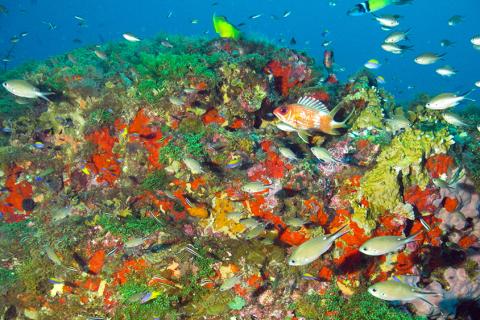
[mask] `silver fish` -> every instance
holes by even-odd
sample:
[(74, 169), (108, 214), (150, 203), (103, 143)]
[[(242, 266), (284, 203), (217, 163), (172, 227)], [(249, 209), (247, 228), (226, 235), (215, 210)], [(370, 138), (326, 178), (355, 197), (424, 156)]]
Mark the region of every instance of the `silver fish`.
[(368, 292), (374, 296), (380, 299), (388, 301), (411, 301), (417, 299), (421, 299), (425, 301), (425, 298), (432, 295), (441, 295), (443, 294), (429, 291), (423, 291), (422, 289), (414, 287), (402, 282), (393, 280), (386, 280), (388, 281), (379, 282), (373, 285), (368, 288)]
[(407, 238), (399, 236), (381, 236), (372, 238), (368, 240), (361, 246), (359, 250), (363, 253), (367, 255), (374, 256), (379, 256), (398, 251), (404, 247), (408, 243), (416, 241), (415, 239), (421, 232), (414, 234)]
[(334, 241), (344, 235), (351, 231), (347, 228), (347, 225), (345, 225), (332, 234), (322, 236), (310, 239), (303, 243), (294, 250), (288, 261), (289, 266), (301, 266), (309, 264), (314, 261), (318, 258), (324, 253), (329, 250)]

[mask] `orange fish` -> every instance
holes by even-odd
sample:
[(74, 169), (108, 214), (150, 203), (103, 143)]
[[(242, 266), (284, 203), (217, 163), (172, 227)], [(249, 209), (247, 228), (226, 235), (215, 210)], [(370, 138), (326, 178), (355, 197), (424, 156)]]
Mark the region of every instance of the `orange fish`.
[(343, 122), (335, 122), (334, 117), (339, 110), (341, 106), (340, 104), (330, 111), (327, 108), (323, 103), (311, 97), (303, 97), (299, 99), (297, 103), (279, 107), (274, 110), (273, 114), (286, 124), (296, 130), (302, 139), (302, 134), (304, 135), (310, 131), (319, 131), (331, 135), (339, 135), (338, 129), (347, 127), (346, 123), (353, 114), (353, 110)]

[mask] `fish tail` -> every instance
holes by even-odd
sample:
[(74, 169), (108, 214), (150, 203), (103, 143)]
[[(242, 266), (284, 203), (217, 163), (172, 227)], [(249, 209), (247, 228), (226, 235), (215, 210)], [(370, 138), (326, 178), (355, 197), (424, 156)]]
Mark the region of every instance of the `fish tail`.
[(460, 96), (464, 97), (465, 100), (476, 101), (473, 99), (465, 98), (473, 92), (476, 91), (476, 88), (472, 88), (474, 89), (471, 89), (460, 95)]
[(424, 232), (421, 230), (408, 237), (403, 241), (406, 243), (408, 243), (416, 241), (416, 237)]
[(298, 135), (302, 141), (308, 144), (309, 143), (309, 139), (308, 136), (310, 135), (307, 131), (301, 130), (297, 131), (297, 133)]
[(341, 237), (347, 233), (349, 233), (351, 231), (349, 227), (348, 229), (348, 224), (346, 224), (343, 226), (330, 236), (334, 239), (333, 240), (337, 239)]
[(39, 98), (43, 99), (48, 102), (51, 102), (51, 100), (47, 98), (47, 96), (56, 94), (52, 92), (38, 92), (37, 95)]
[(426, 291), (418, 289), (415, 289), (415, 293), (419, 294), (419, 298), (425, 298), (425, 296), (439, 296), (443, 297), (443, 293), (436, 292), (432, 291)]

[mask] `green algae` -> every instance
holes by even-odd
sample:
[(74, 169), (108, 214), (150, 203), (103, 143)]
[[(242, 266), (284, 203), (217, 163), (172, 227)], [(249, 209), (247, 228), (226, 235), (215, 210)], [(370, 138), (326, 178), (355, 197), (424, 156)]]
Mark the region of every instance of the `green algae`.
[(165, 171), (163, 170), (155, 170), (147, 175), (145, 179), (142, 182), (141, 187), (146, 190), (151, 191), (163, 190), (165, 188), (169, 181), (168, 177)]
[(246, 304), (246, 300), (239, 296), (236, 296), (233, 300), (228, 303), (229, 308), (233, 310), (241, 310)]
[(14, 270), (12, 270), (0, 267), (0, 286), (2, 294), (11, 286), (18, 280), (18, 276)]
[(202, 158), (206, 156), (205, 148), (204, 147), (204, 143), (202, 142), (202, 138), (203, 138), (205, 134), (203, 133), (185, 133), (183, 137), (185, 144), (186, 152), (195, 158)]
[(307, 294), (298, 301), (293, 304), (293, 308), (297, 315), (304, 317), (308, 320), (382, 320), (386, 319), (393, 320), (427, 320), (423, 317), (416, 317), (412, 316), (406, 312), (391, 307), (387, 302), (374, 297), (366, 291), (361, 291), (352, 295), (348, 299), (341, 295), (337, 286), (331, 286), (324, 295), (313, 293)]
[(130, 320), (139, 319), (150, 319), (162, 317), (162, 318), (172, 320), (179, 318), (175, 305), (178, 301), (178, 297), (162, 293), (154, 299), (144, 304), (139, 303), (141, 298), (137, 299), (132, 299), (136, 296), (144, 296), (147, 292), (151, 292), (152, 288), (142, 283), (138, 283), (133, 281), (129, 281), (119, 287), (118, 292), (122, 298), (123, 303), (114, 319)]
[(96, 223), (101, 226), (104, 230), (122, 238), (125, 241), (132, 237), (136, 237), (145, 236), (149, 235), (164, 228), (165, 224), (160, 220), (148, 218), (141, 218), (130, 216), (121, 219), (107, 214), (102, 214), (96, 219)]

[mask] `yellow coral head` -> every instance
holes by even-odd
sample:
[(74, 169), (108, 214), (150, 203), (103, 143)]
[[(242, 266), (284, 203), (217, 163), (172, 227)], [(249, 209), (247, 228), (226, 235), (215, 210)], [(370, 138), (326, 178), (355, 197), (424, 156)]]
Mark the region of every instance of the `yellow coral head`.
[(214, 13), (213, 18), (213, 23), (215, 31), (222, 38), (238, 39), (240, 35), (240, 31), (237, 28), (227, 21), (226, 17), (222, 16), (216, 16)]

